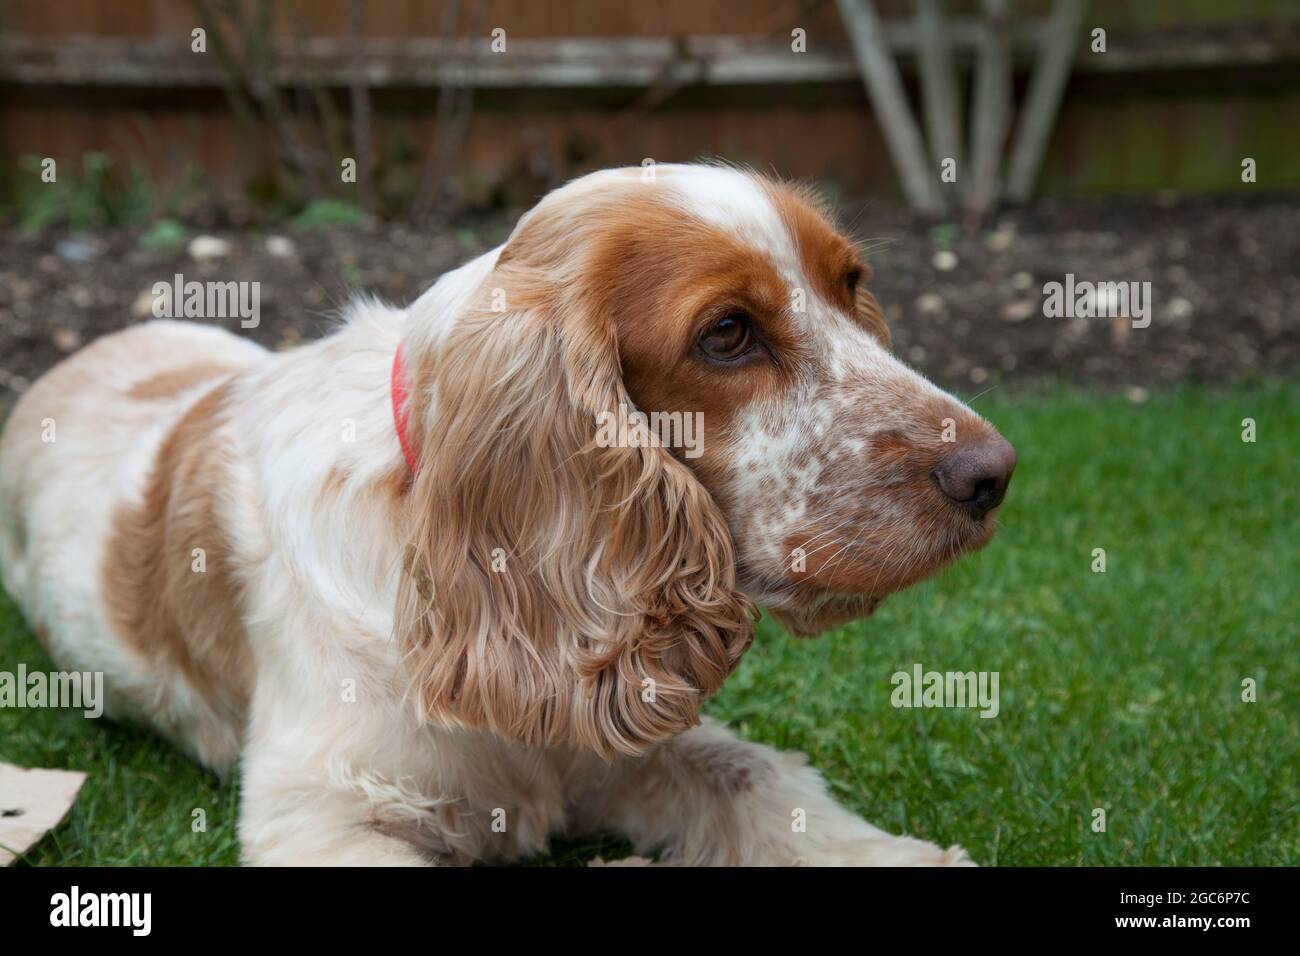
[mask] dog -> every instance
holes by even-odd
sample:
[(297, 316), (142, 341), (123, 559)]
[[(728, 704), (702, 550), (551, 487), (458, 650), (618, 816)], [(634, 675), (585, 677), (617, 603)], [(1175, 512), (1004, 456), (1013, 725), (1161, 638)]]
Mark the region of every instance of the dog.
[[(988, 422), (893, 357), (883, 311), (865, 286), (869, 269), (810, 191), (730, 166), (666, 165), (594, 172), (552, 192), (522, 218), (505, 243), (446, 274), (405, 310), (358, 300), (333, 334), (277, 354), (216, 327), (160, 319), (100, 339), (43, 375), (17, 402), (0, 445), (0, 558), (4, 585), (59, 665), (104, 673), (109, 716), (146, 723), (219, 775), (241, 762), (240, 842), (245, 861), (257, 864), (411, 865), (513, 861), (544, 851), (549, 837), (613, 831), (665, 864), (967, 864), (966, 852), (884, 832), (836, 804), (804, 757), (743, 740), (699, 712), (749, 647), (760, 605), (793, 633), (807, 636), (871, 614), (880, 601), (989, 541), (1016, 453)], [(648, 413), (700, 415), (704, 430), (693, 453), (646, 424)], [(596, 440), (611, 415), (633, 424)]]

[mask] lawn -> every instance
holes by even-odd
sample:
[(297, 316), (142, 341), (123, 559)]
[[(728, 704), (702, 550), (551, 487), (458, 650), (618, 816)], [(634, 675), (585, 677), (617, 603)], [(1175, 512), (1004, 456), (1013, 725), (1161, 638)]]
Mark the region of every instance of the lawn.
[[(1300, 480), (1300, 384), (1220, 391), (1181, 390), (1140, 402), (1059, 392), (983, 397), (976, 404), (1017, 446), (1021, 459), (993, 545), (931, 581), (886, 602), (874, 617), (817, 640), (795, 641), (765, 619), (750, 654), (709, 710), (752, 739), (806, 752), (842, 801), (886, 829), (964, 845), (982, 865), (1300, 864)], [(229, 864), (237, 862), (237, 783), (221, 784), (143, 732), (81, 718), (78, 711), (0, 710), (0, 758), (24, 765), (83, 769), (91, 775), (68, 820), (27, 856), (33, 864)], [(997, 671), (1001, 711), (990, 720), (969, 709), (895, 709), (890, 676), (920, 663), (926, 671)], [(0, 598), (0, 671), (52, 666), (7, 599)], [(595, 852), (591, 844), (561, 847), (552, 862), (579, 862)], [(1243, 418), (1256, 420), (1257, 441), (1241, 441)], [(207, 832), (192, 833), (192, 811), (206, 810)], [(1096, 548), (1106, 549), (1106, 573), (1092, 571)], [(1257, 701), (1242, 701), (1245, 678), (1256, 681)], [(1094, 830), (1096, 808), (1105, 809), (1105, 832)]]

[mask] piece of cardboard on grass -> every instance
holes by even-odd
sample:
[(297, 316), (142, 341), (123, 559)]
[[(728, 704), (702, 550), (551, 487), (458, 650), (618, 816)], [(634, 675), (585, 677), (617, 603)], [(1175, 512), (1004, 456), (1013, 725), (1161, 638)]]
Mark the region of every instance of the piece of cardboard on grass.
[(67, 814), (86, 778), (84, 772), (49, 769), (27, 769), (0, 761), (0, 866), (7, 866), (33, 846)]

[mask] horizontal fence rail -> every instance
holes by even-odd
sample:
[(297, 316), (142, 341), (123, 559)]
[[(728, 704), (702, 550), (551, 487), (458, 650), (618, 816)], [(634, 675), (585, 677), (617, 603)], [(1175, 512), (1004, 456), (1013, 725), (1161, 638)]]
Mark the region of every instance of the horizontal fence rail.
[[(665, 82), (724, 86), (858, 81), (859, 71), (849, 43), (815, 44), (807, 52), (791, 53), (789, 41), (730, 36), (670, 38), (571, 38), (510, 40), (507, 54), (492, 53), (486, 38), (367, 38), (360, 41), (326, 38), (275, 42), (269, 80), (284, 86), (302, 82), (346, 86), (360, 77), (371, 88), (424, 88), (450, 84), (486, 88), (570, 88), (648, 85)], [(146, 87), (214, 87), (222, 84), (223, 72), (217, 58), (191, 53), (188, 37), (39, 37), (0, 35), (0, 81), (17, 84)], [(1080, 54), (1073, 68), (1086, 74), (1300, 63), (1300, 28), (1280, 28), (1275, 25), (1210, 31), (1204, 28), (1167, 30), (1109, 36), (1105, 55)], [(975, 18), (952, 18), (949, 30), (955, 57), (970, 61), (978, 48), (982, 29)], [(1039, 20), (1013, 24), (1010, 33), (1012, 59), (1021, 66), (1031, 63), (1043, 25)], [(914, 22), (893, 21), (883, 28), (889, 49), (911, 62), (920, 47)]]

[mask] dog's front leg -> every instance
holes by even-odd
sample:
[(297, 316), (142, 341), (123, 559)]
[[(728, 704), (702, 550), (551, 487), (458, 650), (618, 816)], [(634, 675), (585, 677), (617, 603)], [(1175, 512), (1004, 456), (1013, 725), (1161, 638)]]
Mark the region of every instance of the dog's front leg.
[(838, 805), (827, 793), (824, 782), (803, 756), (740, 740), (718, 723), (706, 719), (705, 723), (656, 748), (645, 756), (620, 761), (607, 783), (594, 792), (584, 806), (583, 825), (589, 829), (613, 829), (630, 837), (639, 853), (657, 852), (663, 862), (691, 865), (947, 865), (971, 863), (964, 851), (957, 847), (946, 850), (918, 839), (889, 835)]
[(282, 735), (276, 739), (254, 738), (246, 745), (242, 768), (239, 830), (243, 859), (253, 865), (294, 866), (433, 866), (437, 859), (420, 852), (412, 843), (383, 831), (374, 801), (364, 790), (340, 779), (340, 760), (313, 753), (305, 739)]

